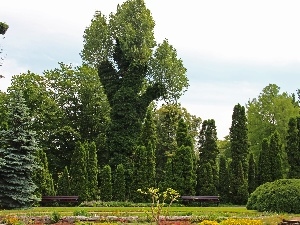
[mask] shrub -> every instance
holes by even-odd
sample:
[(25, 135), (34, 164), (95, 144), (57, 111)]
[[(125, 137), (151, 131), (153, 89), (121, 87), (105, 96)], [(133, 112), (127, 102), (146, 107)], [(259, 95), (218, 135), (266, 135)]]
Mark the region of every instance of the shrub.
[(61, 218), (61, 216), (59, 212), (54, 211), (51, 215), (50, 217), (51, 223), (57, 223)]
[(219, 224), (222, 225), (261, 225), (263, 224), (261, 220), (249, 219), (228, 219), (223, 221)]
[(300, 179), (281, 179), (273, 182), (269, 182), (262, 185), (257, 188), (250, 196), (246, 205), (247, 209), (257, 210), (261, 212), (267, 211), (274, 212), (280, 212), (293, 213), (297, 214), (300, 213)]

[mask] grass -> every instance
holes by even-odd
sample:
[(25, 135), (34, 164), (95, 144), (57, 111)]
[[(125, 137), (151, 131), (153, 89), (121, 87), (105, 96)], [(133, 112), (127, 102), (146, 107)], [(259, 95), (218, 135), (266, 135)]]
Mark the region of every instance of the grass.
[[(279, 214), (271, 213), (263, 212), (265, 213), (258, 212), (254, 210), (248, 210), (244, 207), (221, 206), (217, 207), (170, 207), (169, 212), (169, 216), (189, 216), (193, 217), (196, 221), (201, 221), (205, 219), (219, 221), (229, 218), (250, 218), (261, 219), (264, 223), (268, 225), (276, 225), (284, 219), (289, 219), (293, 217), (299, 217), (300, 215), (290, 214)], [(4, 210), (0, 211), (0, 216), (48, 216), (55, 212), (60, 214), (62, 216), (71, 216), (77, 211), (82, 211), (86, 212), (91, 215), (96, 216), (115, 216), (122, 217), (131, 216), (146, 217), (145, 211), (150, 211), (150, 208), (144, 207), (33, 207), (33, 208), (18, 210)]]

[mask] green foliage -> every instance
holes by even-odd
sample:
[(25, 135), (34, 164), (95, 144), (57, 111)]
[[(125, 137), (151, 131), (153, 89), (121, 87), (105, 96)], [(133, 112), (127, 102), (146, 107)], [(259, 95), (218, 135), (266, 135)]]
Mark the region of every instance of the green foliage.
[(55, 211), (53, 212), (52, 213), (50, 217), (51, 223), (58, 223), (59, 222), (61, 218), (61, 214), (59, 212)]
[[(280, 93), (280, 88), (274, 84), (270, 84), (264, 88), (257, 98), (255, 98), (248, 102), (247, 107), (248, 132), (248, 136), (250, 144), (250, 152), (254, 152), (255, 159), (258, 159), (261, 148), (262, 142), (264, 138), (269, 138), (272, 133), (277, 130), (284, 146), (286, 146), (286, 140), (288, 128), (288, 123), (291, 117), (295, 117), (299, 115), (299, 110), (298, 106), (293, 103), (294, 102), (293, 97), (285, 92)], [(282, 156), (281, 154), (284, 172), (286, 173), (288, 165), (284, 151)]]
[[(199, 133), (198, 148), (199, 153), (200, 157), (199, 163), (197, 171), (197, 190), (200, 195), (205, 195), (202, 192), (216, 193), (216, 188), (218, 185), (218, 173), (216, 159), (219, 153), (217, 145), (217, 133), (214, 119), (209, 119), (203, 121), (201, 129)], [(205, 180), (205, 176), (209, 176), (206, 182)]]
[(4, 35), (9, 27), (10, 26), (3, 22), (0, 22), (0, 34), (3, 35)]
[(220, 201), (223, 203), (227, 203), (230, 202), (230, 195), (229, 197), (230, 189), (230, 180), (228, 167), (226, 159), (224, 155), (221, 155), (219, 163), (219, 180), (218, 193), (220, 197)]
[(33, 172), (37, 167), (35, 160), (38, 148), (35, 138), (35, 134), (31, 129), (32, 120), (30, 116), (23, 97), (23, 94), (22, 91), (10, 92), (10, 99), (8, 103), (8, 130), (0, 130), (0, 155), (4, 160), (4, 164), (0, 168), (0, 208), (20, 208), (29, 207), (37, 200), (34, 194), (36, 187), (33, 181)]
[(249, 162), (248, 179), (248, 191), (250, 195), (256, 188), (257, 186), (257, 172), (256, 174), (257, 170), (256, 164), (255, 162), (253, 153), (251, 153), (249, 158)]
[(109, 165), (105, 165), (100, 171), (99, 177), (100, 191), (100, 199), (103, 201), (111, 201), (112, 197), (112, 181), (111, 168)]
[(87, 183), (88, 187), (88, 195), (89, 193), (88, 199), (91, 200), (96, 200), (98, 195), (98, 164), (97, 155), (96, 146), (95, 142), (90, 142), (92, 143), (87, 143), (85, 144), (88, 155), (87, 158), (87, 173), (88, 179)]
[(296, 117), (298, 118), (291, 118), (289, 121), (289, 126), (287, 140), (286, 151), (288, 158), (289, 166), (289, 170), (288, 177), (291, 178), (300, 178), (300, 166), (298, 162), (300, 161), (300, 117)]
[(248, 197), (248, 159), (247, 161), (248, 152), (247, 121), (245, 113), (245, 108), (239, 104), (236, 104), (233, 110), (232, 119), (232, 123), (230, 129), (230, 138), (231, 156), (232, 160), (230, 165), (231, 167), (230, 172), (231, 170), (231, 184), (230, 182), (231, 190), (232, 200), (234, 204), (244, 204)]
[(300, 212), (299, 204), (300, 204), (300, 179), (280, 179), (273, 182), (268, 182), (258, 187), (250, 196), (247, 203), (247, 209), (257, 210), (261, 212), (265, 212), (266, 211), (271, 212), (284, 213), (282, 212), (299, 214)]
[(70, 172), (70, 194), (74, 195), (78, 195), (81, 201), (88, 200), (89, 196), (87, 169), (87, 152), (84, 145), (80, 142), (77, 142), (76, 145), (71, 161)]
[(262, 143), (261, 150), (259, 157), (258, 164), (257, 168), (258, 168), (257, 176), (257, 180), (258, 184), (259, 185), (263, 184), (267, 182), (271, 182), (272, 181), (271, 170), (272, 170), (269, 158), (270, 158), (269, 153), (269, 143), (268, 139), (264, 138)]
[[(110, 157), (110, 164), (115, 171), (117, 164), (126, 165), (130, 160), (138, 144), (143, 121), (148, 107), (151, 102), (162, 97), (175, 101), (187, 87), (186, 69), (183, 67), (182, 62), (177, 56), (175, 49), (166, 41), (157, 47), (157, 52), (160, 52), (158, 59), (157, 54), (152, 52), (156, 44), (154, 38), (154, 21), (149, 10), (147, 9), (143, 0), (129, 0), (118, 6), (116, 13), (111, 13), (108, 19), (99, 12), (96, 13), (89, 27), (85, 30), (84, 39), (84, 47), (81, 55), (84, 62), (97, 68), (99, 77), (111, 108), (110, 116), (111, 120), (110, 126), (107, 130), (107, 147)], [(157, 63), (149, 63), (156, 60)], [(151, 65), (159, 66), (154, 68)]]
[(36, 156), (36, 161), (38, 165), (37, 169), (34, 173), (33, 180), (37, 187), (36, 191), (36, 195), (40, 197), (44, 195), (52, 196), (55, 195), (54, 185), (51, 173), (49, 172), (48, 165), (47, 157), (45, 153), (42, 149), (38, 149)]
[(70, 195), (70, 178), (70, 174), (69, 174), (67, 166), (66, 165), (63, 171), (58, 177), (57, 191), (57, 195), (66, 196)]
[(119, 164), (116, 169), (113, 175), (113, 183), (112, 187), (113, 193), (112, 199), (115, 201), (122, 201), (120, 202), (127, 200), (125, 199), (126, 193), (126, 188), (125, 177), (125, 173), (124, 166), (121, 164)]
[(282, 145), (280, 139), (279, 133), (275, 130), (275, 132), (271, 135), (270, 140), (269, 149), (270, 153), (269, 157), (271, 168), (271, 181), (275, 181), (275, 180), (283, 178), (282, 164), (281, 160), (282, 150)]

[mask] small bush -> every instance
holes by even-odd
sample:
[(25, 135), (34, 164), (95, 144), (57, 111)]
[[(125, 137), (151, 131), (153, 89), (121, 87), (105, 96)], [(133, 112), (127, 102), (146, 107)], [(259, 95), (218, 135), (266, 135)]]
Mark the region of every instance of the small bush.
[(73, 216), (82, 216), (89, 217), (90, 216), (90, 212), (89, 214), (86, 210), (82, 209), (83, 210), (77, 210), (73, 212)]
[(300, 213), (300, 179), (281, 179), (273, 182), (269, 182), (262, 185), (257, 188), (250, 196), (246, 205), (247, 209), (257, 210), (261, 212), (267, 211), (281, 213), (281, 212), (292, 213), (296, 214)]
[(57, 223), (61, 218), (61, 216), (59, 212), (54, 211), (51, 215), (50, 217), (51, 223)]

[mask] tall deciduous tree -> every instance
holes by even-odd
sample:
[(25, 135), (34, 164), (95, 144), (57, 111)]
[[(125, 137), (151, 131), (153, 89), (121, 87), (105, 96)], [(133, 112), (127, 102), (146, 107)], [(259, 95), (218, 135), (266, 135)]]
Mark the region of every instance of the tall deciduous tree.
[[(276, 129), (279, 133), (280, 138), (283, 142), (282, 144), (286, 147), (286, 139), (288, 128), (288, 123), (290, 118), (295, 117), (299, 115), (299, 107), (294, 104), (293, 96), (285, 92), (280, 93), (280, 87), (274, 84), (270, 84), (264, 88), (257, 98), (255, 98), (248, 102), (247, 107), (248, 135), (249, 140), (250, 144), (250, 151), (254, 153), (255, 158), (258, 159), (259, 153), (261, 148), (262, 142), (264, 138), (269, 138)], [(282, 151), (282, 157), (284, 170), (286, 171), (288, 165), (285, 153)]]
[(0, 142), (1, 140), (0, 154), (3, 159), (5, 164), (0, 167), (0, 206), (3, 208), (17, 208), (30, 207), (37, 198), (34, 194), (36, 187), (33, 181), (33, 171), (36, 169), (37, 165), (35, 161), (35, 157), (37, 153), (38, 147), (35, 138), (35, 133), (30, 130), (32, 121), (27, 108), (21, 91), (10, 92), (11, 97), (8, 106), (8, 129), (0, 131)]
[(298, 118), (291, 118), (289, 121), (289, 126), (287, 140), (286, 150), (288, 158), (289, 166), (288, 178), (295, 178), (299, 179), (300, 177), (300, 163), (299, 165), (300, 159), (300, 117), (296, 117)]
[[(244, 190), (245, 186), (247, 191), (248, 181), (248, 151), (247, 122), (245, 112), (245, 108), (239, 104), (234, 106), (232, 117), (232, 124), (230, 128), (230, 138), (231, 156), (232, 160), (230, 165), (231, 167), (231, 178), (232, 182), (231, 185), (231, 189), (233, 200), (240, 201), (242, 202), (232, 202), (242, 204), (247, 201), (248, 195)], [(240, 164), (241, 164), (243, 172), (244, 177), (241, 177)], [(245, 196), (241, 196), (241, 194), (245, 194)]]
[(111, 158), (110, 162), (114, 170), (121, 162), (125, 167), (136, 148), (138, 139), (147, 108), (152, 101), (161, 98), (176, 101), (189, 84), (186, 75), (186, 70), (183, 65), (182, 60), (177, 58), (176, 50), (165, 40), (160, 44), (156, 46), (153, 33), (155, 23), (143, 0), (129, 0), (117, 7), (116, 13), (111, 13), (108, 19), (98, 11), (95, 15), (90, 26), (85, 30), (84, 37), (84, 47), (81, 54), (84, 62), (98, 68), (98, 74), (102, 83), (111, 108), (111, 125), (107, 132), (108, 148)]

